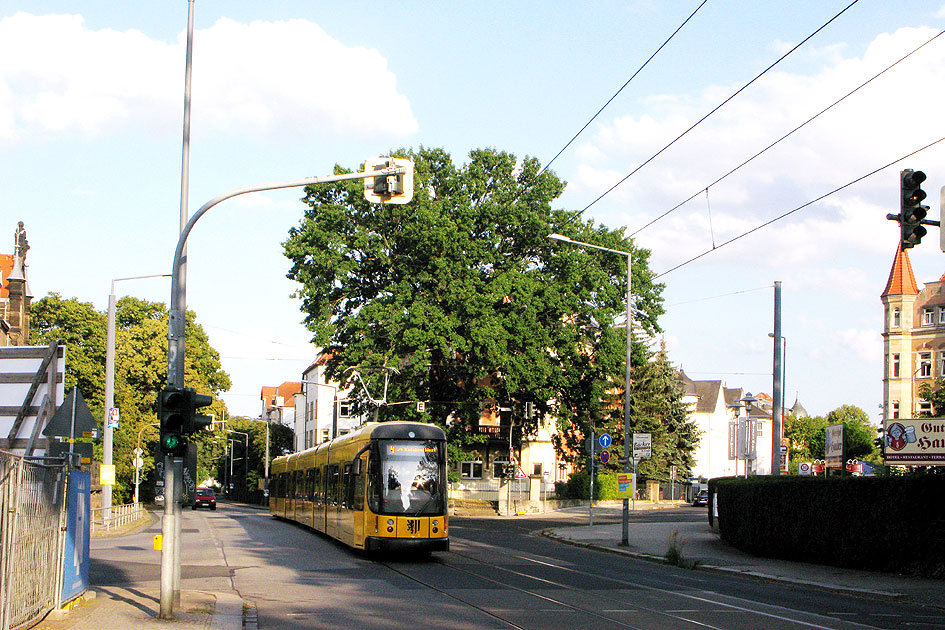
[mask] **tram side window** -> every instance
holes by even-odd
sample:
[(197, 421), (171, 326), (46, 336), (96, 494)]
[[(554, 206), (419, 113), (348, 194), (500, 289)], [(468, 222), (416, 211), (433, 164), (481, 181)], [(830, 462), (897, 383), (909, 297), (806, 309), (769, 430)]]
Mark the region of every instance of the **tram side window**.
[(327, 467), (326, 474), (326, 500), (329, 505), (335, 505), (338, 503), (339, 483), (339, 468), (337, 464), (332, 464)]
[(324, 502), (324, 496), (322, 484), (322, 468), (315, 468), (313, 471), (313, 499), (315, 502), (322, 503)]
[(358, 510), (364, 510), (365, 490), (365, 483), (364, 474), (367, 470), (367, 467), (362, 460), (361, 468), (362, 474), (353, 477), (354, 490), (353, 493), (353, 509)]

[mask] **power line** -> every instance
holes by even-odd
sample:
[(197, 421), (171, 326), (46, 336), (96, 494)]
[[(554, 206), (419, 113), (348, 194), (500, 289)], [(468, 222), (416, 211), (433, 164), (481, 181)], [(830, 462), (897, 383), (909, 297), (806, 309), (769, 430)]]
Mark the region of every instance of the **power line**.
[(695, 15), (706, 3), (709, 0), (703, 0), (702, 2), (663, 43), (633, 74), (588, 121), (567, 143), (541, 170), (538, 175), (544, 173), (551, 165), (586, 129), (603, 111), (649, 63), (681, 30)]
[(831, 104), (758, 152), (705, 187), (636, 230), (630, 236), (634, 236), (651, 225), (664, 218), (696, 197), (704, 192), (708, 195), (708, 190), (748, 164), (834, 107), (906, 59), (920, 50), (945, 33), (945, 31), (941, 31), (919, 46)]
[(654, 277), (655, 280), (697, 260), (717, 250), (793, 214), (859, 182), (876, 174), (899, 162), (915, 155), (945, 140), (944, 136), (912, 152), (902, 156), (872, 171), (799, 206), (757, 226), (745, 232), (682, 263)]
[(666, 305), (666, 308), (700, 302), (743, 294), (769, 289), (774, 286), (769, 284), (762, 287), (757, 287), (752, 289), (748, 289), (712, 296), (670, 304)]
[(582, 214), (663, 153), (713, 114), (720, 109), (807, 42), (828, 26), (860, 0), (853, 0), (852, 2), (783, 55), (744, 85), (711, 110), (656, 153), (638, 166), (593, 201), (583, 208), (576, 216)]

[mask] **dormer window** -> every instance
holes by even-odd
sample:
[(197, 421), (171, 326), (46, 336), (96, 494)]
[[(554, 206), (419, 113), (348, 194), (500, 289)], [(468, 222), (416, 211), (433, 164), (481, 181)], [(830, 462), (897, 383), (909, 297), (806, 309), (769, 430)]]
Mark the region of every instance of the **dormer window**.
[(934, 309), (930, 308), (923, 308), (923, 325), (932, 325), (935, 323), (934, 318)]
[(939, 310), (939, 324), (945, 324), (945, 307), (940, 307)]

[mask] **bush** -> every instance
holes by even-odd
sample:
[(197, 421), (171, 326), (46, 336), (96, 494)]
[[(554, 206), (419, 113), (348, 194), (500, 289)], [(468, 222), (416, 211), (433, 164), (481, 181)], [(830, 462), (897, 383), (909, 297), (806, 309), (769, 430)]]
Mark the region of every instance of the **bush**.
[[(587, 500), (590, 495), (590, 472), (586, 469), (573, 473), (566, 482), (556, 482), (556, 490), (558, 498), (565, 499), (580, 499)], [(618, 499), (618, 487), (617, 472), (598, 472), (595, 477), (594, 492), (594, 499), (598, 501)]]

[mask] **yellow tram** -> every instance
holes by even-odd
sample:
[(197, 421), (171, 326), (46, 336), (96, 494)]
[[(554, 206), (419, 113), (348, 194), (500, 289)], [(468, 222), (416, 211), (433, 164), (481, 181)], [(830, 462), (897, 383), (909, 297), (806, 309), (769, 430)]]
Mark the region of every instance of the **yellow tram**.
[(307, 450), (276, 458), (271, 465), (270, 484), (270, 511), (273, 516), (299, 522), (355, 548), (371, 551), (446, 551), (449, 547), (447, 512), (446, 441), (444, 431), (435, 425), (407, 422), (368, 423), (351, 433)]

